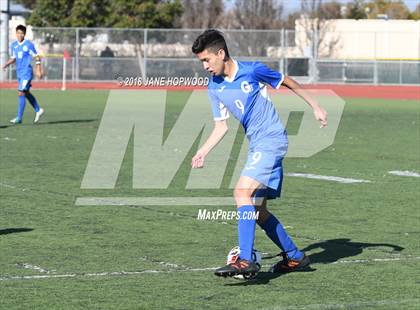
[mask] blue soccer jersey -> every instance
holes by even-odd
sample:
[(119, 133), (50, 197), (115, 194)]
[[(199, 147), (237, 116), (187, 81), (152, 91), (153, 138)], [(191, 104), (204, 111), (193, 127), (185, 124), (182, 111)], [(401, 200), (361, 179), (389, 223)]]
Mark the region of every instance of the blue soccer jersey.
[(264, 140), (279, 140), (287, 141), (285, 130), (273, 105), (268, 95), (267, 88), (267, 84), (274, 88), (279, 88), (282, 83), (284, 78), (283, 74), (273, 70), (259, 62), (242, 62), (234, 60), (236, 67), (236, 72), (231, 80), (225, 77), (219, 76), (214, 76), (208, 86), (209, 94), (209, 98), (212, 106), (213, 116), (215, 120), (221, 120), (229, 118), (229, 112), (240, 121), (244, 128), (247, 137), (251, 146)]
[(278, 89), (284, 80), (284, 75), (259, 62), (242, 62), (234, 60), (236, 70), (232, 79), (221, 76), (214, 76), (209, 84), (209, 97), (212, 107), (214, 120), (223, 120), (229, 118), (229, 113), (239, 120), (245, 130), (249, 143), (248, 159), (241, 175), (251, 177), (266, 186), (266, 190), (260, 191), (255, 196), (263, 196), (271, 199), (280, 196), (283, 174), (282, 161), (287, 151), (288, 144), (286, 131), (268, 95), (267, 85)]
[(16, 59), (16, 66), (17, 78), (21, 80), (26, 80), (30, 81), (33, 75), (31, 63), (32, 57), (37, 56), (37, 52), (32, 42), (27, 40), (23, 40), (22, 42), (15, 41), (11, 46), (11, 57)]

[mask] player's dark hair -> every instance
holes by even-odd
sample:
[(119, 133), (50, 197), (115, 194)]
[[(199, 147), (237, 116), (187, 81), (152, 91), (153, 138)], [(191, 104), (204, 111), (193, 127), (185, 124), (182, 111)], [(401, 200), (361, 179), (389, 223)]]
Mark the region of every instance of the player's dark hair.
[(16, 31), (21, 30), (25, 35), (26, 33), (26, 27), (23, 25), (19, 25), (16, 27)]
[(206, 49), (211, 52), (216, 53), (222, 48), (225, 52), (226, 58), (229, 58), (229, 54), (226, 42), (221, 32), (214, 29), (208, 29), (198, 36), (192, 46), (192, 52), (195, 54), (200, 53)]

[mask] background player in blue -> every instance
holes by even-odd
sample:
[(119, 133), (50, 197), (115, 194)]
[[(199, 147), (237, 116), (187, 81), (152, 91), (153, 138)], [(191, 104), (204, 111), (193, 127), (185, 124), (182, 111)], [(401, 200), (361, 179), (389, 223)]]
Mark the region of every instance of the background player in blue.
[[(256, 222), (264, 230), (269, 238), (282, 250), (283, 260), (272, 266), (269, 271), (276, 272), (286, 272), (305, 269), (309, 266), (309, 258), (299, 250), (276, 217), (267, 210), (266, 203), (267, 199), (274, 199), (280, 196), (283, 175), (282, 162), (287, 150), (287, 134), (267, 93), (266, 84), (276, 89), (283, 85), (290, 89), (305, 100), (313, 109), (316, 120), (320, 121), (321, 128), (327, 125), (327, 114), (323, 108), (301, 88), (297, 82), (286, 76), (269, 68), (260, 62), (243, 62), (232, 59), (229, 55), (226, 43), (221, 33), (215, 30), (208, 30), (198, 36), (191, 49), (202, 62), (205, 69), (213, 75), (208, 87), (208, 91), (215, 122), (215, 126), (210, 136), (192, 159), (192, 168), (203, 168), (206, 155), (216, 146), (226, 133), (228, 129), (226, 121), (230, 113), (242, 123), (249, 142), (248, 160), (234, 189), (234, 195), (239, 214), (238, 225), (238, 239), (240, 250), (240, 255), (238, 260), (214, 271), (217, 276), (253, 275), (258, 272), (259, 268), (252, 260), (252, 254)], [(258, 210), (258, 220), (251, 216)]]
[(35, 58), (36, 62), (36, 73), (38, 78), (41, 78), (41, 64), (40, 59), (32, 42), (25, 40), (26, 31), (26, 27), (22, 25), (16, 26), (16, 34), (17, 40), (11, 46), (11, 58), (3, 67), (5, 70), (10, 64), (16, 63), (16, 69), (18, 84), (18, 109), (17, 116), (13, 119), (9, 121), (14, 124), (18, 124), (22, 122), (23, 115), (25, 107), (25, 97), (30, 103), (35, 111), (34, 123), (38, 122), (44, 111), (39, 105), (36, 99), (30, 91), (31, 81), (33, 77), (33, 73), (31, 63), (32, 58)]

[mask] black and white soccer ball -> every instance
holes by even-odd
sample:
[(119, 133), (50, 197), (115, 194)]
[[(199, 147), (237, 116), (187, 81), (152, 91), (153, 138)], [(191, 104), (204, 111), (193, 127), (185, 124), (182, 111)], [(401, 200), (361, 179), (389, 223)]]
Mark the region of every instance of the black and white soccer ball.
[[(231, 264), (236, 262), (239, 259), (240, 255), (240, 250), (239, 246), (236, 246), (230, 250), (227, 257), (227, 264)], [(262, 257), (261, 253), (257, 250), (253, 249), (252, 256), (252, 260), (256, 263), (260, 270), (262, 264), (261, 261), (262, 261)], [(256, 276), (254, 275), (245, 275), (247, 276), (241, 275), (236, 275), (232, 277), (236, 279), (245, 280), (251, 279)]]

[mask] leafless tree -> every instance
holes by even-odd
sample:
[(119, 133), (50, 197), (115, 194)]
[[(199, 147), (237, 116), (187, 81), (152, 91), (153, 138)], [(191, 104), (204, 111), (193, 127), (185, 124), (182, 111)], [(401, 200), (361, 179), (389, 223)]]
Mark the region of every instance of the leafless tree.
[(177, 21), (177, 25), (183, 28), (194, 28), (199, 29), (216, 28), (221, 27), (225, 19), (224, 16), (225, 13), (224, 2), (223, 0), (184, 0), (182, 1), (184, 12), (181, 18)]
[(282, 1), (276, 0), (235, 0), (233, 10), (233, 19), (231, 19), (231, 28), (250, 29), (278, 29), (282, 28), (282, 21), (283, 5)]
[(262, 57), (267, 56), (267, 49), (271, 46), (280, 47), (280, 32), (276, 31), (246, 31), (246, 29), (273, 30), (282, 28), (282, 22), (283, 4), (281, 0), (235, 0), (231, 9), (227, 12), (225, 21), (224, 28), (229, 29), (243, 29), (243, 32), (227, 32), (227, 38), (230, 43), (229, 47), (232, 55), (246, 57)]
[(339, 38), (333, 35), (335, 28), (333, 19), (337, 19), (341, 18), (341, 7), (339, 3), (333, 2), (325, 3), (321, 0), (301, 0), (301, 15), (299, 20), (306, 34), (306, 38), (310, 40), (310, 54), (315, 57), (321, 54), (324, 56), (330, 56), (339, 43)]

